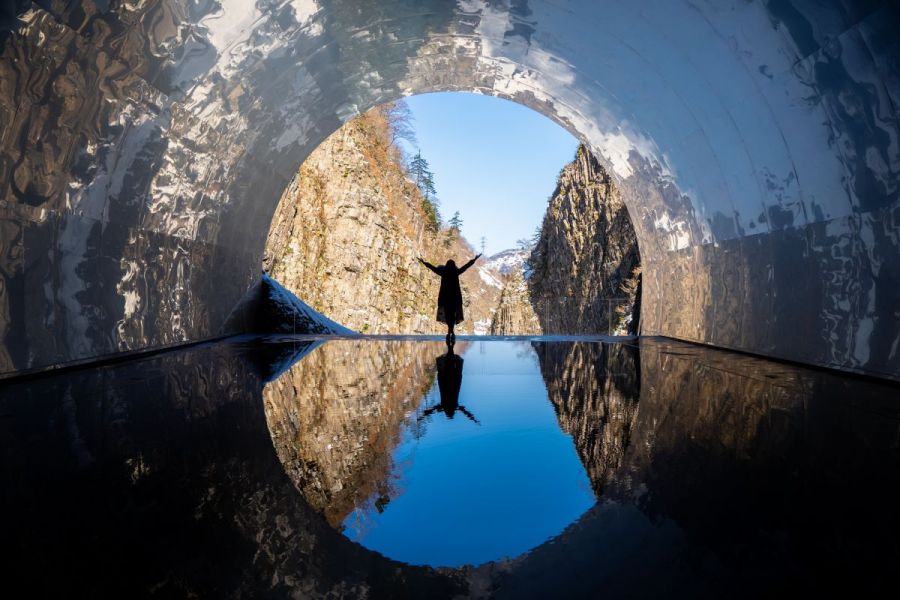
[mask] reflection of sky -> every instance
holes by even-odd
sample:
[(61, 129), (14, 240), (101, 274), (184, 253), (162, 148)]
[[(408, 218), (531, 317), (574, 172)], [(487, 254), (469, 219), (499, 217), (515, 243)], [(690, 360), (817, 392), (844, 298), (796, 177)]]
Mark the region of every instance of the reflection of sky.
[[(394, 487), (399, 491), (379, 515), (371, 502), (367, 510), (351, 513), (343, 523), (350, 538), (389, 557), (409, 563), (442, 566), (478, 564), (506, 556), (514, 557), (558, 534), (595, 503), (589, 480), (571, 439), (560, 430), (540, 373), (537, 358), (529, 344), (492, 342), (471, 345), (464, 355), (465, 362), (459, 400), (481, 423), (476, 425), (457, 410), (452, 421), (438, 411), (430, 416), (419, 439), (409, 430), (394, 452)], [(435, 382), (423, 405), (435, 405), (439, 400)]]
[(413, 123), (422, 155), (429, 162), (434, 175), (442, 215), (446, 221), (458, 210), (463, 220), (463, 234), (477, 248), (483, 235), (486, 239), (487, 255), (515, 247), (518, 239), (530, 237), (541, 222), (561, 168), (573, 159), (578, 142), (571, 134), (544, 116), (524, 106), (494, 97), (462, 93), (437, 93), (414, 96), (407, 100), (414, 117)]

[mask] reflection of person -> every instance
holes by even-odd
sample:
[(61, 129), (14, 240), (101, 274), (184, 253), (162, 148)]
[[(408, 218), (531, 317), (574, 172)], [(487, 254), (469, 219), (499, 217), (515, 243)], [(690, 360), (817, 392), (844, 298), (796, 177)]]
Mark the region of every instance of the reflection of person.
[(458, 402), (462, 379), (463, 363), (463, 358), (453, 352), (453, 342), (447, 341), (447, 353), (436, 358), (436, 365), (438, 385), (440, 396), (440, 404), (425, 410), (419, 420), (429, 416), (435, 412), (443, 412), (447, 418), (452, 419), (457, 409), (473, 422), (478, 423), (474, 415)]
[(452, 343), (455, 339), (454, 326), (464, 320), (462, 296), (458, 277), (476, 262), (481, 253), (460, 268), (458, 268), (453, 260), (448, 260), (445, 265), (437, 267), (419, 258), (419, 262), (441, 277), (441, 283), (438, 300), (437, 320), (448, 325), (448, 342)]

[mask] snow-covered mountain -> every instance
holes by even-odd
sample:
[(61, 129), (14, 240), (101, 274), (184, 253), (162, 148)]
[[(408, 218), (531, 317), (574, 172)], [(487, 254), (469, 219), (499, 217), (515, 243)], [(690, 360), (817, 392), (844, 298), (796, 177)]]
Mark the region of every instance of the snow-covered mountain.
[(508, 249), (478, 261), (477, 266), (477, 271), (483, 283), (493, 288), (500, 289), (503, 287), (503, 276), (509, 274), (522, 266), (530, 253), (530, 249)]
[(493, 255), (482, 262), (482, 266), (502, 274), (507, 274), (519, 267), (523, 266), (531, 251), (531, 248), (525, 249), (516, 248), (514, 249), (507, 249)]
[(502, 283), (499, 278), (499, 272), (488, 265), (477, 265), (477, 271), (483, 283), (487, 285), (498, 289), (502, 288)]

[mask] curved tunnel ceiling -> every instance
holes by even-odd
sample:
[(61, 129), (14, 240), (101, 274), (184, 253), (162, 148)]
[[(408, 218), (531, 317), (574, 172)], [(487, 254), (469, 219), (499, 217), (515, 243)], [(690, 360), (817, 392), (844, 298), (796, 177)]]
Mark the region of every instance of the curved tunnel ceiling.
[(0, 43), (0, 234), (0, 374), (219, 336), (227, 317), (258, 274), (265, 236), (279, 196), (306, 155), (341, 123), (361, 111), (404, 95), (439, 90), (477, 91), (522, 102), (561, 123), (588, 143), (614, 173), (633, 218), (644, 261), (643, 331), (804, 362), (900, 378), (900, 156), (898, 112), (900, 97), (900, 8), (897, 2), (777, 0), (599, 2), (503, 1), (178, 0), (70, 3), (44, 0), (24, 3)]

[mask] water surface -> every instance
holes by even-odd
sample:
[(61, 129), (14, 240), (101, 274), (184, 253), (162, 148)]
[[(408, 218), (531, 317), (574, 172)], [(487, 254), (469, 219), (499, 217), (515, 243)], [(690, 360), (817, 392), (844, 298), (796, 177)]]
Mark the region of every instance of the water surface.
[[(226, 340), (94, 368), (72, 370), (0, 384), (0, 499), (6, 587), (32, 597), (456, 597), (723, 597), (822, 596), (850, 586), (861, 596), (876, 597), (894, 590), (900, 554), (900, 397), (895, 384), (794, 366), (663, 339), (613, 343), (535, 339), (517, 346), (495, 340), (457, 345), (464, 362), (456, 406), (443, 406), (435, 359), (446, 351), (439, 341), (337, 340), (299, 338)], [(480, 569), (434, 569), (384, 557), (422, 543), (407, 559), (417, 562), (478, 562), (478, 555), (453, 554), (473, 538), (455, 531), (482, 522), (498, 528), (502, 544), (488, 547), (483, 556), (509, 555), (536, 543), (528, 552)], [(361, 512), (370, 520), (362, 545), (383, 536), (377, 552), (349, 539), (348, 516)], [(414, 525), (409, 516), (439, 507)], [(488, 519), (487, 507), (508, 519)]]
[[(504, 557), (514, 557), (558, 534), (595, 503), (589, 480), (570, 436), (561, 430), (541, 376), (538, 358), (529, 342), (476, 342), (463, 350), (458, 399), (436, 379), (403, 428), (399, 445), (392, 451), (391, 496), (377, 494), (342, 521), (346, 536), (391, 558), (414, 564), (445, 566), (482, 563)], [(437, 356), (437, 371), (444, 356)]]

